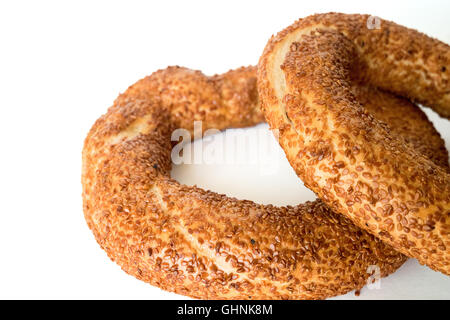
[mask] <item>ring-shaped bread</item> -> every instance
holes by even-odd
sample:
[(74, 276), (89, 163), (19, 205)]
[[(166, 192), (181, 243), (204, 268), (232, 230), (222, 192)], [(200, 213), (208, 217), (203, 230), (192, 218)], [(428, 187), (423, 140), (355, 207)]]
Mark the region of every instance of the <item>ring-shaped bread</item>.
[[(84, 144), (82, 181), (85, 218), (97, 241), (113, 261), (129, 274), (160, 288), (196, 298), (215, 299), (319, 299), (345, 293), (363, 287), (374, 272), (379, 276), (386, 276), (401, 266), (407, 258), (367, 232), (360, 229), (344, 216), (333, 212), (319, 200), (292, 207), (276, 207), (228, 197), (194, 187), (185, 186), (171, 179), (171, 132), (179, 127), (193, 131), (193, 120), (203, 121), (203, 129), (251, 126), (264, 120), (258, 104), (255, 67), (243, 68), (213, 77), (207, 77), (197, 71), (176, 67), (169, 67), (139, 81), (118, 97), (108, 112), (97, 121), (89, 132)], [(365, 106), (381, 120), (389, 124), (393, 130), (438, 163), (447, 163), (447, 155), (442, 139), (420, 109), (406, 100), (381, 91), (367, 88), (358, 92), (366, 102)]]
[[(270, 39), (258, 64), (258, 88), (265, 116), (272, 129), (279, 129), (279, 141), (291, 165), (307, 187), (314, 191), (330, 208), (348, 217), (356, 224), (392, 246), (397, 250), (445, 274), (450, 275), (450, 177), (447, 167), (435, 163), (421, 153), (417, 147), (407, 143), (403, 138), (364, 108), (364, 103), (355, 91), (367, 86), (386, 90), (424, 104), (445, 117), (450, 117), (450, 46), (421, 33), (375, 17), (332, 13), (315, 15), (299, 20)], [(378, 19), (376, 24), (370, 20)]]

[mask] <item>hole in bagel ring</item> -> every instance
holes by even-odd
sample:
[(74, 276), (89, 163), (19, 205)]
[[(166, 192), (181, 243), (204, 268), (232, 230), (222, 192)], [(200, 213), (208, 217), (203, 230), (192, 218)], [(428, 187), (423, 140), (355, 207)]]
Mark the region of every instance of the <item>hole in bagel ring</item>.
[(304, 183), (335, 211), (343, 214), (399, 251), (434, 269), (450, 276), (450, 178), (446, 163), (442, 166), (431, 161), (414, 146), (405, 143), (402, 138), (364, 110), (363, 103), (355, 93), (355, 89), (363, 85), (381, 88), (425, 104), (446, 118), (450, 118), (450, 72), (444, 67), (450, 63), (450, 46), (423, 34), (388, 21), (380, 20), (380, 28), (368, 30), (366, 22), (369, 16), (331, 13), (315, 15), (298, 21), (271, 39), (267, 45), (258, 65), (258, 81), (262, 107), (271, 129), (280, 129), (280, 143), (291, 165)]
[[(203, 129), (252, 126), (264, 120), (259, 108), (256, 84), (256, 69), (252, 67), (235, 70), (218, 76), (206, 77), (200, 72), (178, 67), (169, 67), (139, 81), (117, 98), (113, 106), (95, 123), (87, 137), (83, 151), (83, 197), (85, 218), (97, 241), (111, 259), (119, 264), (127, 273), (160, 288), (196, 298), (259, 299), (319, 299), (345, 293), (363, 287), (370, 276), (368, 269), (376, 265), (382, 277), (390, 274), (402, 265), (407, 258), (367, 232), (360, 229), (343, 216), (332, 211), (320, 200), (295, 206), (277, 207), (231, 198), (194, 187), (184, 186), (170, 178), (171, 160), (171, 132), (177, 128), (193, 129), (193, 120), (203, 120)], [(392, 129), (411, 143), (421, 147), (424, 153), (434, 157), (433, 161), (446, 162), (447, 156), (442, 139), (420, 109), (403, 98), (368, 88), (360, 93), (368, 97), (366, 106), (384, 121), (391, 122)], [(410, 121), (410, 126), (403, 127), (405, 121)]]

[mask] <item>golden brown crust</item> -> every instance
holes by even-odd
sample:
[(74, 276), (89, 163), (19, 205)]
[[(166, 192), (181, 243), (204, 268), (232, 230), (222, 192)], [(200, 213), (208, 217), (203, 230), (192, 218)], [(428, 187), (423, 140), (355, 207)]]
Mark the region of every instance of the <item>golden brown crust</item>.
[[(204, 120), (203, 129), (249, 126), (262, 121), (262, 114), (259, 110), (255, 67), (243, 68), (218, 76), (206, 77), (199, 72), (177, 67), (169, 67), (139, 81), (118, 97), (113, 106), (95, 123), (87, 137), (83, 151), (83, 194), (85, 218), (100, 245), (127, 273), (163, 289), (197, 298), (212, 299), (319, 299), (341, 294), (364, 286), (369, 276), (367, 270), (370, 265), (378, 265), (382, 276), (388, 275), (402, 265), (406, 258), (381, 241), (355, 226), (346, 218), (333, 212), (319, 200), (294, 207), (275, 207), (231, 198), (198, 188), (181, 185), (170, 178), (171, 131), (179, 127), (192, 129), (193, 120)], [(375, 110), (383, 121), (395, 121), (396, 106), (408, 111), (415, 126), (423, 127), (424, 135), (416, 137), (412, 128), (394, 127), (398, 132), (419, 145), (430, 145), (435, 151), (437, 161), (447, 161), (447, 154), (443, 151), (443, 142), (430, 123), (419, 109), (405, 100), (386, 93), (370, 91), (363, 94), (371, 97), (366, 106)], [(384, 111), (378, 109), (378, 101), (385, 101), (390, 108)]]
[[(264, 113), (272, 129), (280, 129), (280, 143), (298, 176), (334, 210), (347, 216), (355, 223), (391, 245), (397, 250), (436, 270), (450, 275), (450, 183), (447, 158), (434, 162), (427, 157), (434, 151), (425, 151), (411, 140), (407, 141), (393, 130), (391, 121), (382, 121), (362, 106), (364, 102), (358, 92), (361, 86), (379, 87), (426, 104), (445, 117), (450, 117), (450, 91), (449, 74), (450, 46), (412, 30), (381, 19), (380, 30), (368, 30), (366, 23), (369, 16), (330, 13), (312, 16), (298, 21), (271, 39), (267, 45), (258, 65), (258, 85)], [(410, 114), (398, 114), (393, 118), (406, 119)], [(406, 120), (404, 128), (413, 124)]]

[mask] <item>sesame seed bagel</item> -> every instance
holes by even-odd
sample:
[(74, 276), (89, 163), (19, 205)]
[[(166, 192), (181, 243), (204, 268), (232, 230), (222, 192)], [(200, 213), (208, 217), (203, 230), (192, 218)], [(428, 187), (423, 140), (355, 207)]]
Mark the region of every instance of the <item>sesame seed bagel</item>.
[[(174, 129), (185, 128), (192, 131), (194, 119), (203, 121), (203, 129), (251, 126), (264, 120), (258, 102), (255, 67), (243, 68), (213, 77), (206, 77), (200, 72), (178, 67), (169, 67), (139, 81), (118, 97), (111, 108), (94, 125), (84, 142), (82, 179), (84, 211), (86, 220), (97, 241), (111, 259), (120, 265), (123, 270), (139, 279), (166, 290), (196, 298), (213, 299), (322, 299), (360, 288), (366, 284), (371, 266), (378, 266), (381, 277), (390, 274), (402, 265), (406, 257), (372, 235), (356, 226), (347, 218), (330, 210), (320, 199), (293, 207), (276, 207), (228, 197), (198, 188), (185, 186), (170, 178), (171, 164), (171, 134)], [(421, 110), (409, 101), (375, 89), (363, 88), (357, 92), (367, 98), (365, 106), (378, 117), (392, 125), (392, 129), (438, 163), (448, 163), (443, 141)]]
[[(265, 116), (272, 129), (280, 129), (280, 143), (297, 175), (333, 210), (350, 218), (353, 222), (406, 255), (417, 259), (432, 268), (450, 276), (450, 179), (447, 161), (437, 162), (430, 158), (430, 152), (423, 152), (418, 145), (409, 143), (387, 123), (367, 111), (358, 91), (362, 88), (379, 88), (427, 105), (446, 118), (450, 118), (450, 46), (418, 32), (381, 19), (378, 28), (368, 28), (369, 16), (331, 13), (311, 16), (296, 22), (270, 39), (258, 64), (258, 88)], [(396, 115), (398, 126), (411, 126), (408, 113)]]

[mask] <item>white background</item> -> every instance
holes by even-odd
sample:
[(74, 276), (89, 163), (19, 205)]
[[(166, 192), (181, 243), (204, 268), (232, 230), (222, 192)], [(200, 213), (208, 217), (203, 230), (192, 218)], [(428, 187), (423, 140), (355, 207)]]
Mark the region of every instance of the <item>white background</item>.
[[(140, 298), (151, 299), (182, 298), (177, 295), (161, 291), (127, 275), (111, 262), (96, 243), (84, 220), (82, 212), (80, 175), (82, 142), (90, 127), (121, 92), (138, 79), (169, 65), (180, 65), (201, 70), (208, 74), (221, 73), (229, 69), (256, 63), (269, 37), (299, 18), (318, 12), (337, 11), (349, 13), (370, 13), (416, 29), (450, 43), (450, 1), (331, 1), (253, 2), (228, 0), (223, 2), (207, 1), (158, 2), (108, 1), (1, 1), (0, 6), (0, 106), (1, 110), (0, 205), (0, 298)], [(266, 157), (279, 157), (279, 168), (274, 175), (261, 175), (257, 165), (185, 166), (174, 169), (174, 177), (185, 183), (198, 185), (241, 198), (280, 205), (296, 204), (315, 197), (304, 188), (287, 163), (282, 152), (275, 147), (275, 152)], [(398, 272), (382, 281), (380, 290), (363, 290), (359, 299), (450, 298), (450, 278), (418, 265), (415, 260), (410, 260)], [(433, 112), (427, 111), (450, 147), (450, 122), (438, 118)], [(339, 298), (356, 298), (352, 293)]]

